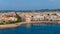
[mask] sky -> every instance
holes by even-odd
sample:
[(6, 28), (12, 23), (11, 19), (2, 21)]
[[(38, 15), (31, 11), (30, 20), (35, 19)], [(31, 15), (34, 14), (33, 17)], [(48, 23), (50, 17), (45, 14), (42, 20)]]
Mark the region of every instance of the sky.
[(0, 0), (0, 10), (33, 10), (46, 9), (60, 9), (60, 0)]

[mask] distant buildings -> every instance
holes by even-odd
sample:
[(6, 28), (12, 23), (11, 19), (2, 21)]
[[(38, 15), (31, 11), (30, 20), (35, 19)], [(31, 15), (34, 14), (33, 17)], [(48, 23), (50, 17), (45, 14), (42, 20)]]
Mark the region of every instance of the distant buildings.
[(15, 13), (10, 14), (12, 13), (8, 14), (10, 13), (2, 13), (0, 16), (0, 21), (5, 21), (3, 22), (12, 21), (17, 21), (17, 18), (12, 15)]
[[(22, 21), (30, 21), (28, 22), (33, 21), (55, 21), (60, 20), (60, 12), (19, 12), (21, 13), (18, 12), (17, 14), (22, 17)], [(15, 13), (16, 12), (11, 12), (7, 13), (0, 13), (0, 20), (5, 20), (5, 21), (9, 20), (16, 21), (18, 19), (14, 16), (16, 16)]]
[(37, 13), (33, 15), (32, 19), (36, 21), (37, 19), (37, 21), (42, 20), (44, 20), (44, 16), (41, 15)]
[(60, 20), (60, 13), (56, 12), (41, 12), (43, 13), (38, 14), (40, 13), (35, 13), (31, 15), (31, 20), (34, 21), (56, 21)]

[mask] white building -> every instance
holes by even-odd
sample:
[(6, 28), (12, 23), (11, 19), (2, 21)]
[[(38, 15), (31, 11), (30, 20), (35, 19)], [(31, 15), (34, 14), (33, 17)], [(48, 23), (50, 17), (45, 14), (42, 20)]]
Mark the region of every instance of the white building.
[(60, 13), (57, 13), (58, 16), (60, 16)]
[(9, 20), (13, 21), (17, 21), (17, 18), (13, 17), (9, 17)]
[(38, 14), (34, 14), (33, 17), (34, 20), (44, 20), (44, 16)]
[(30, 15), (26, 15), (26, 22), (29, 23), (30, 23), (31, 20), (31, 16)]
[(57, 16), (53, 15), (51, 15), (49, 19), (50, 20), (55, 21), (53, 20), (57, 20)]

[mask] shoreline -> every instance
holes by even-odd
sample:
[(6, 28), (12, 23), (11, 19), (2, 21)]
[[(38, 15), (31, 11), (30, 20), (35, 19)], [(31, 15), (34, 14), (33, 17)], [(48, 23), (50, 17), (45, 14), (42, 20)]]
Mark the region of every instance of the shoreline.
[(24, 23), (26, 22), (19, 22), (21, 23), (10, 24), (0, 25), (0, 29), (12, 28), (15, 28), (20, 26)]
[[(11, 24), (0, 25), (0, 29), (12, 28), (15, 28), (23, 25), (24, 24), (28, 26), (31, 24), (34, 24), (32, 25), (37, 24), (41, 24), (39, 25), (44, 24), (60, 24), (60, 20), (59, 23), (41, 23), (45, 21), (40, 22), (39, 20), (39, 23), (37, 23), (34, 21), (30, 22), (32, 23), (28, 22), (30, 23), (24, 22), (22, 22)], [(47, 20), (46, 22), (48, 22)], [(51, 22), (52, 22), (52, 21), (51, 20)]]

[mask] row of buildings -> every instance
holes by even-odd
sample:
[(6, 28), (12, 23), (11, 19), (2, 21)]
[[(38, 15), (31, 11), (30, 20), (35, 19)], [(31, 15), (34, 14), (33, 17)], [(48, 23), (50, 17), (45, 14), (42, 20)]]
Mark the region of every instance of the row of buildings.
[(16, 19), (14, 11), (13, 13), (11, 13), (13, 12), (9, 13), (11, 12), (7, 13), (0, 13), (0, 22), (4, 21), (3, 22), (13, 21), (17, 21), (17, 17)]
[(37, 13), (38, 12), (32, 14), (31, 12), (32, 15), (26, 14), (25, 13), (26, 17), (26, 20), (30, 19), (28, 20), (33, 21), (60, 21), (60, 12), (39, 12)]
[[(17, 14), (21, 17), (23, 21), (60, 21), (60, 12), (17, 12)], [(0, 13), (0, 22), (2, 20), (6, 20), (7, 21), (8, 20), (17, 21), (17, 17), (16, 19), (15, 15), (16, 17), (15, 12), (9, 12), (7, 13)]]

